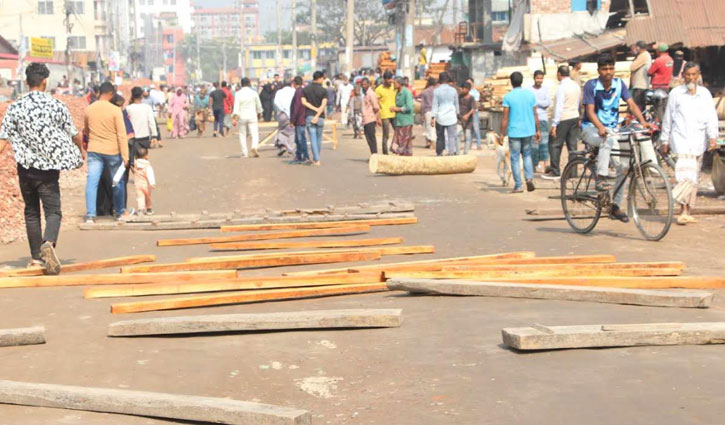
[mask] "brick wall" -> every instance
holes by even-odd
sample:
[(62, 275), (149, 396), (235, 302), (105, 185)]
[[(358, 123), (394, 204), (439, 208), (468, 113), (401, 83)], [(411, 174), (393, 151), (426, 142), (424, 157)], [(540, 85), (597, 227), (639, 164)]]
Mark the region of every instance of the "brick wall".
[[(531, 8), (531, 14), (552, 14), (571, 13), (572, 0), (530, 0)], [(611, 0), (601, 0), (601, 11), (608, 14), (611, 3)]]

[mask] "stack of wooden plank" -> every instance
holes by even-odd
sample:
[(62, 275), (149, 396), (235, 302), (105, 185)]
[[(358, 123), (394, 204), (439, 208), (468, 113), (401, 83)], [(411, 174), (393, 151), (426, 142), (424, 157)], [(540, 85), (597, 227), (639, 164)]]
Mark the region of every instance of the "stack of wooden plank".
[(304, 223), (314, 221), (353, 221), (388, 218), (409, 218), (414, 217), (415, 206), (411, 202), (397, 201), (382, 201), (374, 203), (340, 207), (330, 206), (322, 208), (286, 210), (273, 211), (267, 210), (245, 213), (238, 211), (230, 213), (209, 213), (205, 211), (199, 214), (179, 214), (173, 213), (161, 215), (133, 217), (130, 221), (125, 222), (105, 221), (99, 221), (95, 223), (84, 223), (79, 226), (81, 230), (173, 230), (196, 229), (213, 229), (225, 226), (259, 224), (294, 223)]
[(450, 62), (438, 62), (436, 63), (430, 63), (427, 70), (426, 75), (437, 80), (442, 72), (447, 72), (450, 68)]

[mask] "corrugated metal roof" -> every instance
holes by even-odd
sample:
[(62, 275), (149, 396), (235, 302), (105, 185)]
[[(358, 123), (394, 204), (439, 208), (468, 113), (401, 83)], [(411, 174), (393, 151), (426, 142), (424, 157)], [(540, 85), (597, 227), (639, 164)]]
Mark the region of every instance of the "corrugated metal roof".
[(650, 15), (645, 17), (638, 17), (629, 22), (626, 27), (627, 31), (626, 39), (628, 46), (641, 40), (649, 43), (664, 42), (671, 45), (681, 43), (684, 47), (691, 48), (725, 45), (725, 1), (721, 0), (649, 0), (652, 9)]
[(540, 51), (542, 55), (553, 58), (558, 61), (563, 61), (590, 55), (625, 44), (625, 29), (619, 29), (605, 32), (598, 36), (590, 37), (574, 37), (554, 41), (539, 43), (534, 46), (535, 50)]

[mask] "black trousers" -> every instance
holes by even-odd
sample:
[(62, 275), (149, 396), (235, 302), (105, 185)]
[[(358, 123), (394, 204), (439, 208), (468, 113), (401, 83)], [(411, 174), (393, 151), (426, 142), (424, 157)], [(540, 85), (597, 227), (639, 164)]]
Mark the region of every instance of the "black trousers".
[[(371, 154), (376, 154), (377, 150), (376, 127), (376, 122), (370, 122), (372, 123), (365, 124), (363, 128), (365, 137), (369, 147)], [(382, 145), (382, 150), (383, 154), (388, 155), (388, 148), (385, 142)]]
[(435, 126), (436, 134), (436, 144), (435, 146), (437, 156), (441, 156), (446, 147), (446, 127), (441, 125), (436, 122)]
[(640, 109), (643, 113), (646, 107), (646, 100), (645, 95), (647, 90), (645, 89), (632, 89), (631, 91), (632, 97), (634, 101), (638, 106)]
[(580, 137), (579, 118), (572, 118), (574, 119), (565, 120), (560, 122), (557, 127), (557, 137), (553, 140), (549, 140), (550, 165), (551, 171), (557, 175), (561, 174), (560, 160), (564, 144), (566, 144), (569, 153), (576, 151), (578, 141)]
[[(58, 237), (62, 218), (58, 171), (44, 171), (32, 169), (28, 170), (18, 165), (19, 186), (25, 203), (24, 215), (26, 226), (26, 230), (32, 258), (40, 261), (40, 247), (45, 240), (56, 244)], [(46, 221), (45, 234), (42, 233), (41, 210), (41, 201)]]

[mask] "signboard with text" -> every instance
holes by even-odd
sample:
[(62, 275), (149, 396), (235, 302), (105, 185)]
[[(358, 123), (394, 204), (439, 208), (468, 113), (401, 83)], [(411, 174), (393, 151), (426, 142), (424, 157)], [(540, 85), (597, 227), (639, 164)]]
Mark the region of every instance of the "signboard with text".
[(37, 58), (53, 59), (53, 40), (45, 38), (30, 38), (30, 56)]

